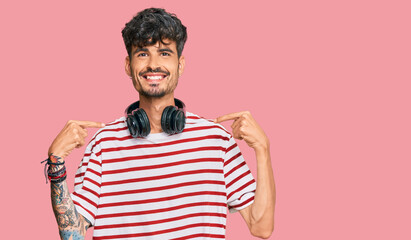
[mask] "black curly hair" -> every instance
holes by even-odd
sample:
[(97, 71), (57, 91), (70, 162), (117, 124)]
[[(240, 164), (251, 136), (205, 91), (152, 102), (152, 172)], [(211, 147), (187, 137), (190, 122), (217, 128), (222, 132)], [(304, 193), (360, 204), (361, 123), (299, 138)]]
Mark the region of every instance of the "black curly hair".
[(161, 8), (148, 8), (137, 13), (125, 26), (122, 31), (123, 39), (129, 56), (131, 57), (131, 51), (133, 46), (141, 47), (153, 45), (159, 41), (164, 44), (163, 39), (169, 39), (175, 41), (177, 46), (177, 53), (179, 58), (181, 56), (187, 37), (187, 33), (186, 28), (176, 16), (175, 14), (169, 13)]

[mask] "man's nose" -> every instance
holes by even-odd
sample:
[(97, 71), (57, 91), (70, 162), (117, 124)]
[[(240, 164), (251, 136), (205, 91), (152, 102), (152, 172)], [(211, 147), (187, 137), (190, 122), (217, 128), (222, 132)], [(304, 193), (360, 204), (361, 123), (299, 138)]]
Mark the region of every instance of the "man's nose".
[(160, 64), (159, 66), (159, 62), (156, 56), (150, 56), (148, 64), (147, 68), (148, 67), (152, 69), (155, 69), (159, 68)]

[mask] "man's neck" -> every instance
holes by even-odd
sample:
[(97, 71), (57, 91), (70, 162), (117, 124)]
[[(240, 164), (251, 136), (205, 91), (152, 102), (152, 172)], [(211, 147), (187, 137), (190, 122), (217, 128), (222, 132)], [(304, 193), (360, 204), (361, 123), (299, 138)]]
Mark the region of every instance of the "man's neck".
[(151, 132), (149, 133), (158, 133), (162, 132), (161, 123), (161, 118), (163, 110), (168, 106), (172, 105), (174, 106), (175, 105), (174, 100), (174, 95), (172, 94), (168, 94), (161, 98), (148, 98), (140, 95), (140, 101), (139, 108), (143, 108), (147, 114), (150, 122)]

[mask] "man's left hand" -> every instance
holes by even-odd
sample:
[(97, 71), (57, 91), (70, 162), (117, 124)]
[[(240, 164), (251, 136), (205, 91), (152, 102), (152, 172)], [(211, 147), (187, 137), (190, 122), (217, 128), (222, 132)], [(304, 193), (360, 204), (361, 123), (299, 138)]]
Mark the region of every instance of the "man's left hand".
[(254, 119), (249, 111), (245, 111), (241, 112), (238, 112), (225, 115), (219, 117), (214, 120), (215, 123), (219, 123), (230, 120), (235, 120), (231, 126), (234, 138), (238, 139), (243, 140), (252, 148), (256, 151), (261, 150), (267, 150), (269, 147), (269, 141), (266, 135), (262, 129)]

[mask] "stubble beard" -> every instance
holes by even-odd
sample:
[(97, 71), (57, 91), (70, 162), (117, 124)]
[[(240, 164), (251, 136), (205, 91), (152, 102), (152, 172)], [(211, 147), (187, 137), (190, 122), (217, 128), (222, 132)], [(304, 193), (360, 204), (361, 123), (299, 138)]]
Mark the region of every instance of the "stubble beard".
[[(168, 94), (172, 93), (174, 91), (178, 84), (178, 77), (176, 80), (175, 84), (172, 85), (168, 84), (166, 88), (162, 90), (160, 89), (159, 88), (159, 84), (150, 84), (150, 88), (148, 90), (144, 89), (143, 88), (141, 82), (137, 78), (137, 81), (134, 75), (133, 78), (133, 82), (135, 87), (137, 83), (139, 86), (138, 90), (136, 87), (136, 89), (140, 95), (145, 97), (148, 98), (161, 98)], [(168, 82), (171, 83), (173, 82)]]

